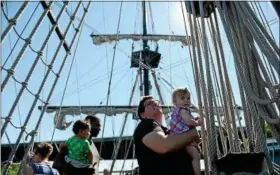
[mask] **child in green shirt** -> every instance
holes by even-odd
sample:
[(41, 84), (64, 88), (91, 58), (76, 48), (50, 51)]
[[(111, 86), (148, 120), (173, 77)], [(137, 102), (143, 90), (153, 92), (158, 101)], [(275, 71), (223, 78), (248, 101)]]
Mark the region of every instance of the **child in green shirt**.
[(90, 126), (86, 121), (82, 120), (79, 120), (74, 123), (73, 127), (73, 131), (75, 135), (69, 138), (66, 142), (66, 146), (68, 151), (68, 155), (65, 157), (65, 161), (70, 164), (76, 168), (87, 168), (91, 165), (93, 164), (93, 155), (91, 151), (90, 143), (87, 139), (89, 138), (90, 134)]

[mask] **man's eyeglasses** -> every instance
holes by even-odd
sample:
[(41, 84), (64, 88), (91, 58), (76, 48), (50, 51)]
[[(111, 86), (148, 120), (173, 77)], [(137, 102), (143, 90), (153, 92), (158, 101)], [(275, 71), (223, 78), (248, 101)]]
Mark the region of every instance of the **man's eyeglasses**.
[(144, 102), (144, 105), (145, 107), (150, 105), (155, 106), (160, 106), (160, 101), (158, 100), (148, 100)]

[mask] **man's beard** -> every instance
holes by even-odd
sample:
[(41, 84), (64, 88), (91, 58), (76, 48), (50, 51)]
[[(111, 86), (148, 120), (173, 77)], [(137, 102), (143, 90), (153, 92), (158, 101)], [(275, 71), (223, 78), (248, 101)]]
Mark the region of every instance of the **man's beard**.
[(99, 133), (99, 130), (95, 130), (91, 131), (90, 139), (92, 137), (97, 137)]

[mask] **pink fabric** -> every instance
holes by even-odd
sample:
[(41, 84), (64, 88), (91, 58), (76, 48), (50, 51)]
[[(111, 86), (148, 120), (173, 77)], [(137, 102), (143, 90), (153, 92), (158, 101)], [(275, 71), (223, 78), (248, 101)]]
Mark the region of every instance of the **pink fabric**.
[[(190, 127), (188, 126), (187, 125), (184, 121), (180, 113), (180, 110), (183, 108), (176, 107), (178, 108), (174, 108), (171, 115), (171, 119), (169, 125), (171, 132), (171, 134), (182, 133), (190, 130)], [(193, 120), (193, 117), (190, 113), (190, 115)]]

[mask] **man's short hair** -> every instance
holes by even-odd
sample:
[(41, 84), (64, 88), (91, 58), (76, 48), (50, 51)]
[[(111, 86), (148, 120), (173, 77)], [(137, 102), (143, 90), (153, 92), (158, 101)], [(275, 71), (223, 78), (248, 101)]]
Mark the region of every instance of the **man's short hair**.
[(82, 131), (85, 130), (90, 130), (90, 126), (89, 123), (88, 123), (84, 120), (78, 120), (74, 123), (73, 128), (74, 129), (72, 129), (75, 135), (77, 135), (81, 129)]
[(47, 158), (52, 154), (53, 150), (53, 146), (51, 144), (44, 142), (43, 142), (39, 144), (35, 150), (35, 154), (39, 154), (43, 159)]
[(145, 101), (150, 100), (148, 99), (153, 99), (153, 96), (149, 95), (147, 96), (145, 96), (141, 97), (141, 99), (138, 106), (137, 113), (138, 116), (141, 121), (142, 119), (140, 114), (144, 112), (145, 112), (145, 106), (144, 105)]
[(100, 122), (99, 118), (93, 115), (89, 115), (87, 116), (86, 116), (85, 120), (90, 122), (90, 123), (94, 122), (98, 122), (96, 121)]

